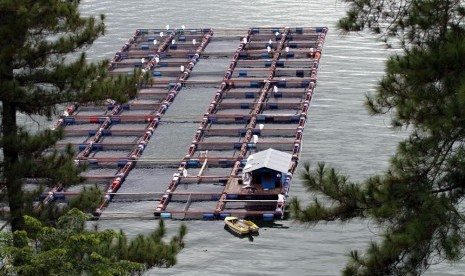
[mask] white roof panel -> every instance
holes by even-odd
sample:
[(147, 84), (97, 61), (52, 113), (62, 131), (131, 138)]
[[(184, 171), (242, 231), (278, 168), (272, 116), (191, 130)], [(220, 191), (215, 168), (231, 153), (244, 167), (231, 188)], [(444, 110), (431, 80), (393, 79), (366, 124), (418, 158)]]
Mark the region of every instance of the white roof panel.
[(290, 164), (292, 159), (292, 155), (288, 153), (276, 150), (271, 148), (251, 155), (254, 158), (249, 158), (243, 170), (245, 172), (250, 172), (265, 167), (279, 172), (286, 173), (288, 172)]

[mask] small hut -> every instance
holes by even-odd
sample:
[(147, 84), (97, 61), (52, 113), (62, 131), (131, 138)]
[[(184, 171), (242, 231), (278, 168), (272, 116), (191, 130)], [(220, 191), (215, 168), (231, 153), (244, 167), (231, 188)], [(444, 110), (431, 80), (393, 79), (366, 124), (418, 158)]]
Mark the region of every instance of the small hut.
[(288, 153), (269, 148), (269, 149), (250, 155), (244, 168), (242, 177), (244, 185), (261, 184), (264, 190), (279, 188), (281, 188), (289, 169), (291, 163), (292, 155)]

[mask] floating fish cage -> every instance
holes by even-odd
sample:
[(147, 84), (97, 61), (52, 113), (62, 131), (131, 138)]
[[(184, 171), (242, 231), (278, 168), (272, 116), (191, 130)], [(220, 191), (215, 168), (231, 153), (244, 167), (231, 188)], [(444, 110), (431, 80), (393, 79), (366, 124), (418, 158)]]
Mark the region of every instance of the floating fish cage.
[[(130, 201), (147, 201), (143, 210), (136, 210), (139, 204), (123, 205), (127, 212), (141, 212), (164, 218), (195, 219), (221, 219), (227, 216), (258, 217), (265, 219), (279, 219), (283, 216), (293, 174), (298, 164), (307, 114), (317, 82), (318, 67), (327, 31), (326, 27), (290, 28), (263, 27), (246, 29), (241, 35), (223, 30), (203, 29), (138, 29), (114, 56), (108, 68), (109, 75), (131, 75), (140, 69), (146, 76), (139, 82), (139, 90), (135, 98), (126, 103), (119, 103), (109, 100), (101, 105), (69, 106), (52, 129), (64, 128), (64, 138), (55, 145), (62, 150), (70, 144), (77, 152), (75, 162), (77, 166), (87, 164), (90, 169), (83, 174), (87, 179), (83, 186), (97, 184), (104, 190), (104, 202), (95, 213), (101, 217), (117, 213), (120, 208), (111, 206)], [(270, 154), (263, 162), (272, 162), (257, 169), (258, 178), (246, 185), (243, 178), (246, 166), (255, 155), (271, 149)], [(71, 191), (56, 187), (42, 197), (45, 203), (75, 195), (77, 191)], [(273, 154), (279, 154), (280, 165), (272, 164)], [(263, 181), (270, 182), (270, 177), (277, 182), (265, 185)], [(278, 172), (272, 176), (269, 171)]]

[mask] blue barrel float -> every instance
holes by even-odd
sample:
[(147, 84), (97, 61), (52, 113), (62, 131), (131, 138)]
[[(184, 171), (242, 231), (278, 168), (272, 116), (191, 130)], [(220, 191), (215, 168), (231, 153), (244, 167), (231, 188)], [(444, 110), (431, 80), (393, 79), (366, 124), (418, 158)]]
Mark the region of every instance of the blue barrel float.
[(92, 150), (103, 150), (103, 145), (101, 144), (92, 144)]
[(245, 98), (249, 98), (248, 99), (256, 97), (254, 96), (256, 95), (252, 92), (246, 92), (245, 94)]
[(266, 220), (274, 220), (274, 214), (272, 213), (264, 213), (263, 215), (263, 219)]
[(213, 213), (204, 213), (203, 215), (203, 219), (213, 220), (215, 217)]
[(160, 215), (161, 218), (172, 218), (172, 214), (167, 212), (162, 212)]
[(260, 88), (261, 87), (259, 82), (255, 82), (254, 81), (250, 82), (250, 87), (253, 88)]
[(66, 117), (65, 119), (64, 117), (64, 122), (67, 124), (74, 124), (75, 120), (75, 119), (70, 117)]
[(118, 167), (124, 167), (126, 165), (127, 161), (126, 159), (119, 159), (117, 163)]
[(223, 219), (230, 216), (232, 215), (229, 213), (221, 213), (220, 216), (221, 219)]

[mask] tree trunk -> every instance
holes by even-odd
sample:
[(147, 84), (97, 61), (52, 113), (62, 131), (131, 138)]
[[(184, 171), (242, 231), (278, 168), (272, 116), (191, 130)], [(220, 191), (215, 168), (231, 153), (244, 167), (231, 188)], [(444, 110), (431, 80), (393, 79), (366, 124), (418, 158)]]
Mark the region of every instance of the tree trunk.
[(11, 220), (11, 230), (14, 231), (24, 229), (24, 222), (22, 208), (22, 200), (23, 196), (22, 185), (22, 174), (20, 173), (20, 169), (18, 165), (19, 158), (18, 147), (16, 117), (16, 108), (13, 103), (3, 102), (2, 119), (3, 144), (4, 166), (4, 172), (5, 182), (7, 189), (7, 193), (9, 204)]

